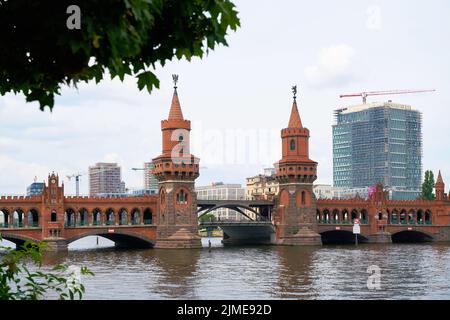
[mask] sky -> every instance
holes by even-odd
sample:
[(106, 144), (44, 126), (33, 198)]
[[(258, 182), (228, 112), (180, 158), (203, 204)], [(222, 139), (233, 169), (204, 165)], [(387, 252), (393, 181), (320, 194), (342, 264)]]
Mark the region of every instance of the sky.
[[(8, 94), (0, 97), (0, 194), (24, 194), (28, 185), (35, 179), (42, 182), (52, 170), (65, 181), (66, 194), (75, 194), (75, 182), (68, 180), (67, 175), (87, 172), (89, 166), (101, 161), (116, 162), (121, 166), (123, 179), (129, 189), (143, 188), (142, 172), (130, 170), (159, 155), (161, 151), (160, 121), (167, 118), (173, 91), (172, 74), (179, 74), (178, 93), (185, 118), (192, 120), (191, 151), (200, 158), (201, 173), (195, 184), (204, 185), (216, 182), (245, 184), (246, 177), (261, 173), (264, 167), (272, 166), (281, 156), (280, 130), (287, 126), (292, 103), (291, 85), (298, 85), (298, 105), (303, 124), (310, 130), (310, 158), (318, 162), (318, 183), (332, 184), (332, 139), (333, 109), (361, 103), (360, 97), (340, 99), (339, 94), (378, 90), (415, 89), (436, 89), (437, 92), (375, 97), (369, 97), (367, 101), (392, 101), (411, 105), (423, 113), (423, 169), (441, 170), (445, 182), (450, 185), (450, 145), (447, 107), (450, 103), (450, 18), (450, 2), (445, 0), (419, 1), (364, 1), (360, 0), (324, 1), (253, 1), (235, 0), (242, 27), (228, 35), (229, 47), (221, 46), (202, 59), (173, 61), (155, 70), (161, 81), (160, 89), (150, 93), (137, 90), (136, 79), (129, 77), (123, 82), (107, 79), (98, 84), (93, 83), (79, 85), (78, 89), (65, 87), (57, 98), (53, 112), (41, 112), (37, 103), (26, 103), (22, 95)], [(88, 194), (88, 176), (82, 175), (80, 193)]]

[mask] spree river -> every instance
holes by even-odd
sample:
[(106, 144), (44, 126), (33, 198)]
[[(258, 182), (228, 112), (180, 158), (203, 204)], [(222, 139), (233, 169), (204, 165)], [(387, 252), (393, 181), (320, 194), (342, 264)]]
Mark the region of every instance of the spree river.
[[(204, 249), (178, 250), (148, 249), (133, 250), (115, 249), (109, 240), (93, 237), (87, 237), (71, 244), (67, 253), (47, 254), (44, 259), (44, 268), (59, 263), (89, 267), (96, 276), (83, 276), (82, 281), (86, 288), (84, 299), (284, 299), (450, 299), (450, 244), (401, 244), (379, 245), (372, 244), (313, 247), (250, 246), (240, 247), (222, 247), (220, 238), (203, 238)], [(380, 273), (377, 289), (368, 289), (369, 266), (379, 266)], [(208, 250), (208, 240), (211, 240), (212, 247)]]

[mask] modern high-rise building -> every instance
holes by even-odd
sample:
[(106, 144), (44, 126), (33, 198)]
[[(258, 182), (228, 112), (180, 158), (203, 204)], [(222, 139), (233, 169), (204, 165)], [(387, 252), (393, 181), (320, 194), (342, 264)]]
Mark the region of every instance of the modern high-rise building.
[(98, 163), (93, 166), (89, 166), (89, 192), (90, 196), (104, 196), (123, 195), (125, 192), (125, 184), (121, 178), (121, 167), (116, 164), (118, 163)]
[(333, 133), (333, 178), (335, 187), (356, 188), (371, 187), (380, 182), (388, 189), (393, 199), (414, 199), (419, 196), (422, 176), (422, 135), (421, 130), (422, 120), (420, 112), (407, 105), (399, 104), (388, 101), (363, 104), (335, 110), (335, 122), (332, 127)]
[(45, 184), (41, 182), (35, 182), (28, 186), (27, 189), (27, 196), (31, 196), (38, 195), (42, 194), (43, 189)]
[(156, 193), (158, 189), (158, 181), (152, 171), (154, 168), (154, 163), (152, 162), (145, 162), (144, 165), (144, 189), (150, 194)]

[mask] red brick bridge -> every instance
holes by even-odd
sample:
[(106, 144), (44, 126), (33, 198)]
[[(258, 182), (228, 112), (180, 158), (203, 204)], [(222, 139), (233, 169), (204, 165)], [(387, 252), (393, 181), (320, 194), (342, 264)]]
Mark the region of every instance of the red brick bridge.
[[(236, 224), (230, 223), (222, 225), (229, 243), (241, 243), (249, 240), (280, 245), (312, 245), (340, 241), (352, 241), (352, 222), (356, 217), (362, 221), (360, 241), (384, 243), (394, 241), (412, 240), (423, 241), (450, 241), (450, 200), (440, 173), (435, 186), (436, 200), (397, 201), (389, 200), (381, 184), (368, 200), (358, 198), (347, 200), (315, 200), (312, 183), (317, 179), (317, 163), (309, 158), (309, 130), (303, 126), (298, 109), (295, 92), (288, 126), (281, 130), (281, 159), (275, 165), (279, 191), (271, 205), (266, 203), (212, 203), (197, 201), (195, 190), (195, 180), (199, 175), (199, 159), (190, 153), (190, 121), (184, 118), (175, 85), (168, 119), (161, 121), (162, 139), (162, 154), (152, 160), (155, 165), (153, 172), (158, 180), (158, 194), (138, 197), (103, 198), (91, 197), (65, 197), (64, 184), (60, 184), (58, 175), (50, 174), (42, 195), (30, 197), (0, 197), (0, 234), (4, 238), (20, 244), (26, 240), (42, 240), (48, 243), (51, 250), (67, 249), (68, 244), (85, 236), (98, 235), (111, 239), (119, 246), (130, 246), (168, 248), (201, 248), (201, 240), (198, 234), (198, 211), (208, 212), (220, 207), (234, 208), (245, 215), (245, 210), (254, 211), (260, 219), (255, 223)], [(258, 205), (261, 211), (255, 211)]]

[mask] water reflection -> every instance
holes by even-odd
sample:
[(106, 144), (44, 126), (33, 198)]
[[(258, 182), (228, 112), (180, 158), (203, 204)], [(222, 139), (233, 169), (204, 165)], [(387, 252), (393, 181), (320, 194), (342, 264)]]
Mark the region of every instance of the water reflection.
[[(203, 239), (205, 248), (194, 250), (165, 250), (161, 249), (117, 250), (109, 243), (100, 241), (98, 246), (94, 237), (72, 244), (68, 253), (46, 254), (43, 259), (46, 268), (59, 263), (88, 266), (95, 273), (95, 277), (82, 277), (86, 288), (85, 299), (271, 299), (275, 298), (292, 299), (450, 299), (450, 244), (408, 244), (343, 246), (301, 247), (253, 246), (239, 247), (223, 247), (218, 239), (212, 239), (212, 249), (208, 250), (208, 239)], [(367, 286), (368, 273), (367, 269), (371, 264), (381, 267), (381, 290), (370, 290)]]

